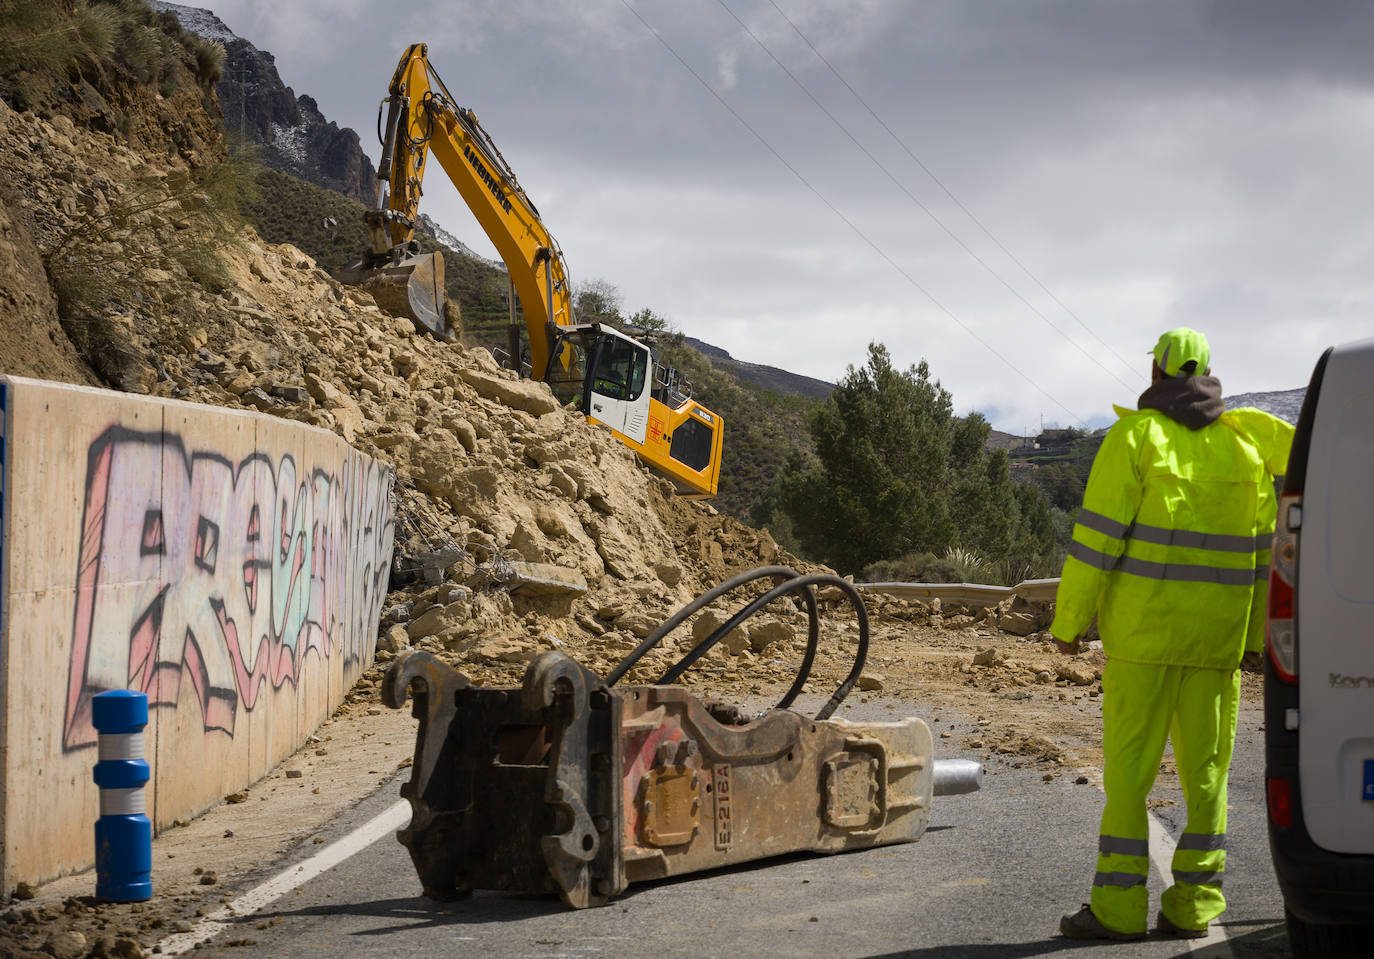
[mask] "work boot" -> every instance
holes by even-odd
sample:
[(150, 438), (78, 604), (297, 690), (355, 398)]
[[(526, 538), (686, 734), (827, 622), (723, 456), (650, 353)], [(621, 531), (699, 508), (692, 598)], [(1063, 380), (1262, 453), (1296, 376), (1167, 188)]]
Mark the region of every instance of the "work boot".
[(1157, 930), (1162, 933), (1185, 938), (1202, 938), (1208, 936), (1208, 927), (1196, 928), (1191, 928), (1179, 926), (1169, 919), (1161, 909), (1157, 917)]
[(1114, 930), (1106, 926), (1093, 912), (1089, 904), (1083, 904), (1078, 912), (1064, 915), (1060, 921), (1060, 933), (1068, 938), (1075, 939), (1133, 941), (1145, 938), (1145, 932), (1132, 933)]

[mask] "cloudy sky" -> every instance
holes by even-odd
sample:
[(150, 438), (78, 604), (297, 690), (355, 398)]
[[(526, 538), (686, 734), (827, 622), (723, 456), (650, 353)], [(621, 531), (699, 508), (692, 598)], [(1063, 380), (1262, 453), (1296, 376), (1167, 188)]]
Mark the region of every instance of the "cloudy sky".
[[(358, 131), (375, 163), (377, 108), (405, 45), (420, 40), (458, 103), (476, 111), (562, 246), (576, 283), (599, 278), (618, 286), (628, 311), (650, 306), (685, 331), (745, 359), (835, 381), (880, 341), (903, 367), (926, 360), (961, 412), (977, 410), (1005, 432), (1110, 423), (1112, 402), (1131, 406), (1148, 379), (1147, 351), (1161, 330), (1184, 324), (1203, 330), (1213, 343), (1213, 368), (1228, 394), (1302, 387), (1323, 347), (1374, 333), (1374, 3), (1269, 0), (1084, 0), (422, 0), (382, 5), (362, 0), (215, 0), (210, 7), (234, 32), (273, 54), (285, 83), (316, 98), (324, 115)], [(422, 209), (476, 250), (495, 254), (437, 166), (426, 180)]]

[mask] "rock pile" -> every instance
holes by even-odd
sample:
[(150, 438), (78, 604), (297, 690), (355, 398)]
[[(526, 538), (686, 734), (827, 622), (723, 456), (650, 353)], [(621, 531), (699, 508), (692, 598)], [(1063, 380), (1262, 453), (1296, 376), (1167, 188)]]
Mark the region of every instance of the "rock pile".
[[(178, 257), (179, 234), (193, 219), (197, 195), (179, 184), (189, 169), (181, 158), (151, 159), (64, 120), (16, 113), (0, 105), (0, 178), (20, 189), (18, 218), (38, 255), (97, 234), (105, 244), (140, 244), (137, 269), (124, 279), (142, 294), (131, 302), (112, 302), (102, 321), (124, 357), (122, 387), (150, 394), (261, 412), (326, 428), (397, 469), (398, 549), (382, 647), (389, 654), (409, 644), (434, 650), (481, 679), (511, 679), (542, 649), (564, 648), (603, 664), (627, 650), (693, 596), (740, 570), (776, 562), (800, 565), (762, 532), (749, 529), (705, 505), (678, 499), (666, 482), (652, 477), (610, 432), (559, 406), (548, 389), (499, 368), (487, 351), (439, 341), (378, 309), (366, 293), (337, 283), (292, 245), (267, 245), (246, 229), (218, 253), (227, 277), (219, 286), (199, 281)], [(726, 646), (733, 654), (784, 650), (795, 641), (784, 609)], [(142, 200), (139, 215), (104, 234), (100, 230), (111, 207), (127, 206), (134, 192)], [(643, 669), (658, 668), (662, 657), (649, 657)]]
[[(42, 263), (60, 269), (64, 257), (92, 257), (119, 280), (101, 314), (89, 317), (118, 357), (116, 384), (129, 390), (269, 414), (326, 428), (396, 468), (397, 554), (381, 637), (382, 662), (408, 645), (432, 650), (481, 682), (514, 682), (538, 651), (563, 648), (595, 670), (607, 671), (682, 604), (739, 571), (776, 562), (804, 569), (763, 531), (750, 529), (706, 505), (679, 499), (605, 429), (558, 405), (547, 388), (500, 369), (486, 351), (443, 342), (380, 310), (365, 292), (338, 284), (297, 248), (268, 244), (242, 228), (216, 251), (217, 271), (187, 260), (186, 245), (203, 223), (206, 198), (196, 186), (194, 158), (136, 152), (113, 136), (82, 129), (65, 118), (16, 113), (0, 103), (0, 227), (8, 226), (0, 255), (12, 270), (0, 283), (6, 299), (27, 309), (8, 323), (49, 330), (47, 353), (5, 369), (39, 376), (95, 382), (62, 334)], [(727, 686), (745, 663), (765, 681), (787, 679), (805, 641), (805, 620), (790, 601), (779, 603), (712, 651), (706, 673)], [(979, 622), (1024, 636), (1044, 626), (1046, 613), (1017, 600), (991, 611), (874, 596), (871, 611), (900, 623), (948, 629)], [(631, 674), (632, 682), (652, 679), (725, 617), (723, 605), (685, 625)], [(822, 603), (846, 621), (853, 615), (836, 589)]]

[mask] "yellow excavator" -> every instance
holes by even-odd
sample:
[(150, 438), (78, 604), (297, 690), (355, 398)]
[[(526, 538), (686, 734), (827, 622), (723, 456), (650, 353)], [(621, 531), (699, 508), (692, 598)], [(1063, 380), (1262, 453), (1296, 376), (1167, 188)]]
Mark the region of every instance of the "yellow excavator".
[[(530, 377), (548, 382), (560, 403), (576, 402), (589, 419), (607, 425), (642, 461), (671, 481), (686, 498), (715, 496), (719, 480), (724, 425), (721, 418), (692, 400), (676, 371), (657, 362), (650, 346), (605, 324), (574, 319), (572, 282), (562, 252), (510, 168), (471, 110), (459, 107), (427, 59), (427, 44), (412, 44), (400, 60), (389, 89), (380, 163), (378, 208), (367, 214), (371, 251), (348, 272), (351, 283), (361, 280), (385, 310), (407, 316), (439, 337), (452, 340), (457, 334), (445, 293), (442, 254), (422, 254), (414, 235), (427, 156), (432, 152), (501, 256), (524, 314)], [(523, 350), (511, 350), (518, 368)]]

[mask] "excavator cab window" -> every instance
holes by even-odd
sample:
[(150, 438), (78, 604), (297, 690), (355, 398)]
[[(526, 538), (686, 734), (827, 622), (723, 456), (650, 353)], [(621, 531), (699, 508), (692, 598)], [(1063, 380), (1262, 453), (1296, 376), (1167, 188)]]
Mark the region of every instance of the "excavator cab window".
[(695, 471), (702, 471), (710, 462), (714, 438), (713, 429), (695, 418), (689, 418), (675, 428), (672, 435), (669, 456)]
[(592, 379), (592, 391), (612, 399), (628, 401), (637, 400), (643, 392), (648, 368), (648, 349), (639, 344), (616, 336), (604, 335), (598, 340), (595, 368)]
[(559, 403), (565, 405), (576, 400), (581, 408), (585, 406), (584, 392), (586, 379), (587, 352), (576, 337), (563, 337), (555, 345), (545, 379)]

